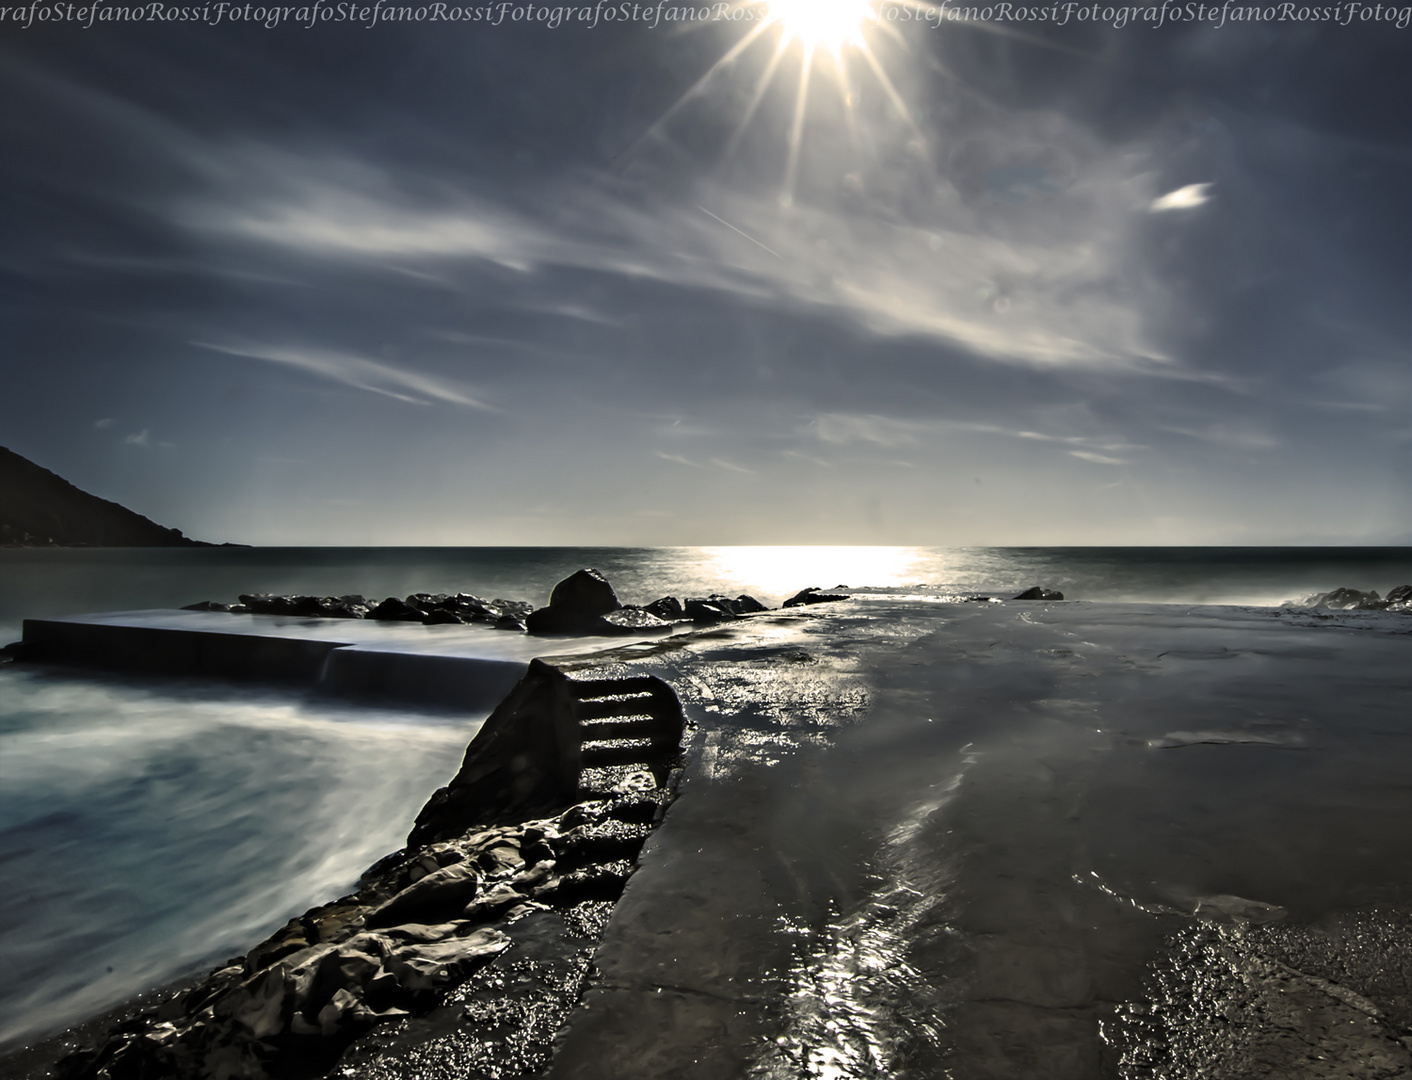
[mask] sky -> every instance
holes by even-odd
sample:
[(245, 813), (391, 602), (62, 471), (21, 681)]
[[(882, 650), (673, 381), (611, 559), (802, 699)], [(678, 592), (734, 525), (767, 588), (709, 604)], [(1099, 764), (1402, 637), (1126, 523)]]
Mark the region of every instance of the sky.
[(212, 3), (116, 21), (117, 1), (0, 12), (0, 442), (91, 491), (201, 539), (262, 544), (1356, 544), (1412, 541), (1412, 8), (1261, 8), (1256, 22), (1196, 3), (1106, 11), (1078, 4), (962, 10), (856, 0), (780, 0), (744, 8), (656, 5), (445, 5), (403, 22), (360, 3), (295, 4), (282, 19)]

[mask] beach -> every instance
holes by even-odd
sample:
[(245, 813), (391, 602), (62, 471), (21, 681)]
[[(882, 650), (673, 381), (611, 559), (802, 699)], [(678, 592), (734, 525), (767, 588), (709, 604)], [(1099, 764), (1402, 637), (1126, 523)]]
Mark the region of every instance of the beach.
[[(1412, 730), (1405, 659), (1412, 614), (1224, 605), (987, 600), (881, 584), (843, 601), (757, 615), (652, 640), (601, 643), (575, 657), (571, 639), (553, 639), (554, 662), (576, 676), (653, 674), (676, 690), (688, 721), (678, 795), (606, 923), (582, 1001), (556, 1037), (550, 1076), (938, 1076), (1169, 1077), (1273, 1075), (1394, 1077), (1408, 1069), (1407, 919), (1412, 886)], [(436, 750), (445, 764), (405, 761), (381, 828), (389, 851), (480, 721), (431, 713), (358, 715), (356, 708), (323, 735), (336, 747), (345, 731)], [(465, 1024), (428, 1032), (416, 1028), (346, 1059), (342, 1076), (405, 1076), (411, 1054), (424, 1075), (469, 1076), (465, 1046), (486, 1035)], [(295, 864), (238, 867), (227, 888), (239, 902), (240, 869), (284, 886), (264, 925), (277, 924), (356, 874), (358, 855), (342, 847), (342, 869), (300, 901), (308, 871)], [(127, 683), (127, 705), (110, 677), (72, 683), (51, 669), (53, 683), (150, 714), (162, 682)], [(217, 720), (222, 693), (255, 712), (278, 713), (278, 698), (206, 685), (201, 692)], [(253, 906), (226, 951), (249, 949), (263, 932)], [(355, 798), (387, 786), (368, 772), (344, 777)], [(298, 715), (262, 721), (273, 738)], [(341, 786), (321, 780), (326, 806)], [(314, 852), (324, 836), (300, 837)]]

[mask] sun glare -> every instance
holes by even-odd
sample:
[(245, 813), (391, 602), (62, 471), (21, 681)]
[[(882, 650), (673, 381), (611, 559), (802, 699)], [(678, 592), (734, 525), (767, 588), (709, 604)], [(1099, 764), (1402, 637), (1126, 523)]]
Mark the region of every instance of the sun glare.
[(844, 44), (861, 44), (863, 24), (876, 18), (870, 0), (769, 0), (769, 25), (780, 25), (787, 40), (800, 40), (807, 49), (823, 48), (837, 54)]

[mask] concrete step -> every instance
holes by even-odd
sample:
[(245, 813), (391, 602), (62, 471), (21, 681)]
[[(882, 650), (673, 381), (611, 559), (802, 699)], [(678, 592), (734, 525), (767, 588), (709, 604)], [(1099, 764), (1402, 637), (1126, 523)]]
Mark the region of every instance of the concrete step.
[(655, 695), (660, 692), (658, 680), (650, 676), (633, 676), (615, 679), (585, 680), (570, 680), (570, 692), (581, 701), (598, 698), (646, 693)]
[(599, 767), (617, 765), (639, 764), (645, 769), (650, 769), (655, 763), (653, 759), (664, 757), (660, 748), (645, 740), (616, 740), (612, 743), (600, 744), (586, 743), (581, 750), (581, 759), (585, 767)]
[(657, 718), (642, 716), (628, 716), (620, 718), (608, 718), (580, 724), (580, 729), (584, 740), (635, 738), (651, 739), (654, 743), (675, 742), (673, 730)]
[(652, 715), (662, 711), (654, 695), (642, 694), (633, 694), (583, 700), (578, 705), (576, 711), (581, 719), (590, 719), (629, 714), (637, 714)]

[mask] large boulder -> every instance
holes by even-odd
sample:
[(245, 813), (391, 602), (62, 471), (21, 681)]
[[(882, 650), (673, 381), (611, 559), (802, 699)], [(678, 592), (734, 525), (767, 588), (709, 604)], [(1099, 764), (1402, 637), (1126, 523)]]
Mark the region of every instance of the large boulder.
[(548, 606), (531, 612), (524, 621), (529, 632), (539, 634), (577, 634), (601, 632), (601, 618), (622, 608), (611, 585), (604, 576), (594, 569), (582, 569), (558, 583), (552, 591)]
[(646, 605), (643, 610), (664, 620), (673, 621), (682, 619), (684, 614), (683, 606), (677, 598), (670, 596), (665, 596)]
[(1047, 589), (1039, 586), (1033, 586), (1012, 598), (1016, 600), (1034, 600), (1061, 601), (1065, 598), (1061, 591)]

